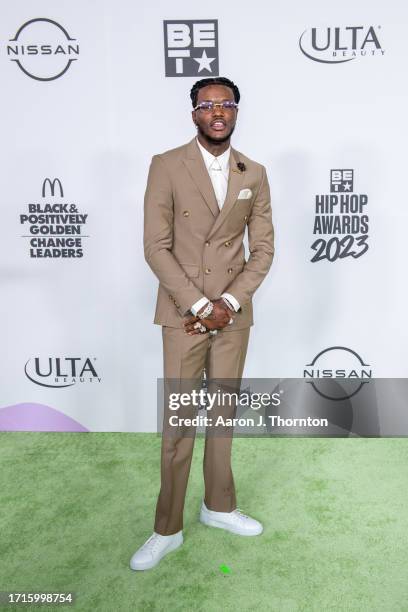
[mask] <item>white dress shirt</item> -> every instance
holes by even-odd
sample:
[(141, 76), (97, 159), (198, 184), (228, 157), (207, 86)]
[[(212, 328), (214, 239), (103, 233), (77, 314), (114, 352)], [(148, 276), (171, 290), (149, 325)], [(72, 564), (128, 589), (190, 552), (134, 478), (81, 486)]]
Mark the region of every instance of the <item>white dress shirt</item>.
[(229, 163), (231, 148), (230, 145), (227, 150), (219, 156), (217, 158), (202, 146), (198, 139), (195, 139), (201, 152), (214, 189), (219, 208), (221, 210), (226, 198), (229, 174)]
[[(221, 210), (227, 194), (229, 173), (229, 162), (231, 150), (230, 145), (224, 153), (217, 157), (211, 154), (208, 150), (203, 147), (196, 137), (197, 144), (201, 152), (213, 186), (214, 191), (220, 210)], [(204, 297), (191, 306), (191, 311), (195, 317), (198, 311), (209, 302), (208, 298)], [(231, 294), (223, 293), (221, 297), (224, 297), (231, 305), (236, 312), (240, 309), (240, 304)]]

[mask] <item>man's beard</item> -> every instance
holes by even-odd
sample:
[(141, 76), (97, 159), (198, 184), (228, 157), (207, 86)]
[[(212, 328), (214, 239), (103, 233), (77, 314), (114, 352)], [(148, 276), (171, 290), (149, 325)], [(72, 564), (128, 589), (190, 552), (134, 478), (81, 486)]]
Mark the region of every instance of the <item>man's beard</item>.
[(202, 130), (201, 126), (197, 125), (198, 131), (202, 137), (212, 144), (220, 144), (226, 142), (231, 136), (235, 128), (235, 124), (231, 129), (230, 132), (221, 138), (217, 138), (217, 139), (213, 138), (206, 133)]

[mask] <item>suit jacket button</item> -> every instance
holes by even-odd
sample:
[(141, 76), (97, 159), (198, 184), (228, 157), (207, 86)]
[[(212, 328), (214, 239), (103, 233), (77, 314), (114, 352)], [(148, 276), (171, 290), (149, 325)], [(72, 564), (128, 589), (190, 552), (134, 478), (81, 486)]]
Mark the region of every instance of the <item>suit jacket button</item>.
[(231, 274), (232, 274), (233, 270), (232, 268), (228, 268), (228, 273)]
[(231, 244), (231, 241), (227, 241), (223, 244), (227, 247), (231, 246), (232, 242)]
[(178, 309), (180, 306), (181, 305), (175, 302), (175, 305)]
[(206, 246), (210, 246), (211, 242), (212, 241), (207, 240), (205, 243)]
[(211, 273), (211, 269), (207, 268), (205, 268), (205, 274), (210, 274)]
[(188, 217), (189, 216), (189, 212), (190, 211), (187, 210), (183, 211), (183, 215), (184, 217)]
[(246, 214), (244, 217), (245, 222), (246, 221), (248, 220), (248, 216)]

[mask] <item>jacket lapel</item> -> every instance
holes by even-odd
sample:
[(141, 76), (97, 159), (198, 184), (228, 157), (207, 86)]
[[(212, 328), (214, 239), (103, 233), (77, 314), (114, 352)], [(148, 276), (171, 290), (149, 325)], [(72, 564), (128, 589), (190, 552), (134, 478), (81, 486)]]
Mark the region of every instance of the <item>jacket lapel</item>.
[(208, 238), (216, 232), (227, 216), (231, 212), (241, 190), (243, 182), (244, 171), (239, 170), (237, 166), (239, 159), (238, 152), (231, 147), (231, 151), (229, 173), (228, 186), (226, 198), (222, 208), (218, 215), (212, 228), (207, 237)]
[(192, 179), (196, 185), (212, 213), (216, 217), (218, 217), (220, 213), (218, 205), (210, 178), (201, 153), (194, 137), (187, 145), (186, 157), (183, 160), (189, 172)]

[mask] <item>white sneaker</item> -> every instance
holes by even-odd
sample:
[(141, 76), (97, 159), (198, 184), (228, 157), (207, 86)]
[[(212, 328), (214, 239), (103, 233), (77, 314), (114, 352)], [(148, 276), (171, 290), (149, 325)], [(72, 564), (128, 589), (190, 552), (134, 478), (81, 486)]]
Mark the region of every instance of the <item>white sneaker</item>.
[(178, 533), (166, 536), (158, 534), (155, 531), (150, 537), (136, 552), (132, 557), (130, 561), (130, 566), (132, 570), (145, 570), (154, 567), (165, 555), (181, 546), (183, 543), (183, 539), (182, 530), (178, 532)]
[(238, 509), (235, 510), (229, 513), (212, 511), (208, 509), (203, 501), (200, 514), (200, 521), (205, 525), (224, 529), (236, 534), (247, 536), (253, 536), (261, 534), (263, 531), (263, 527), (260, 522), (244, 514)]

